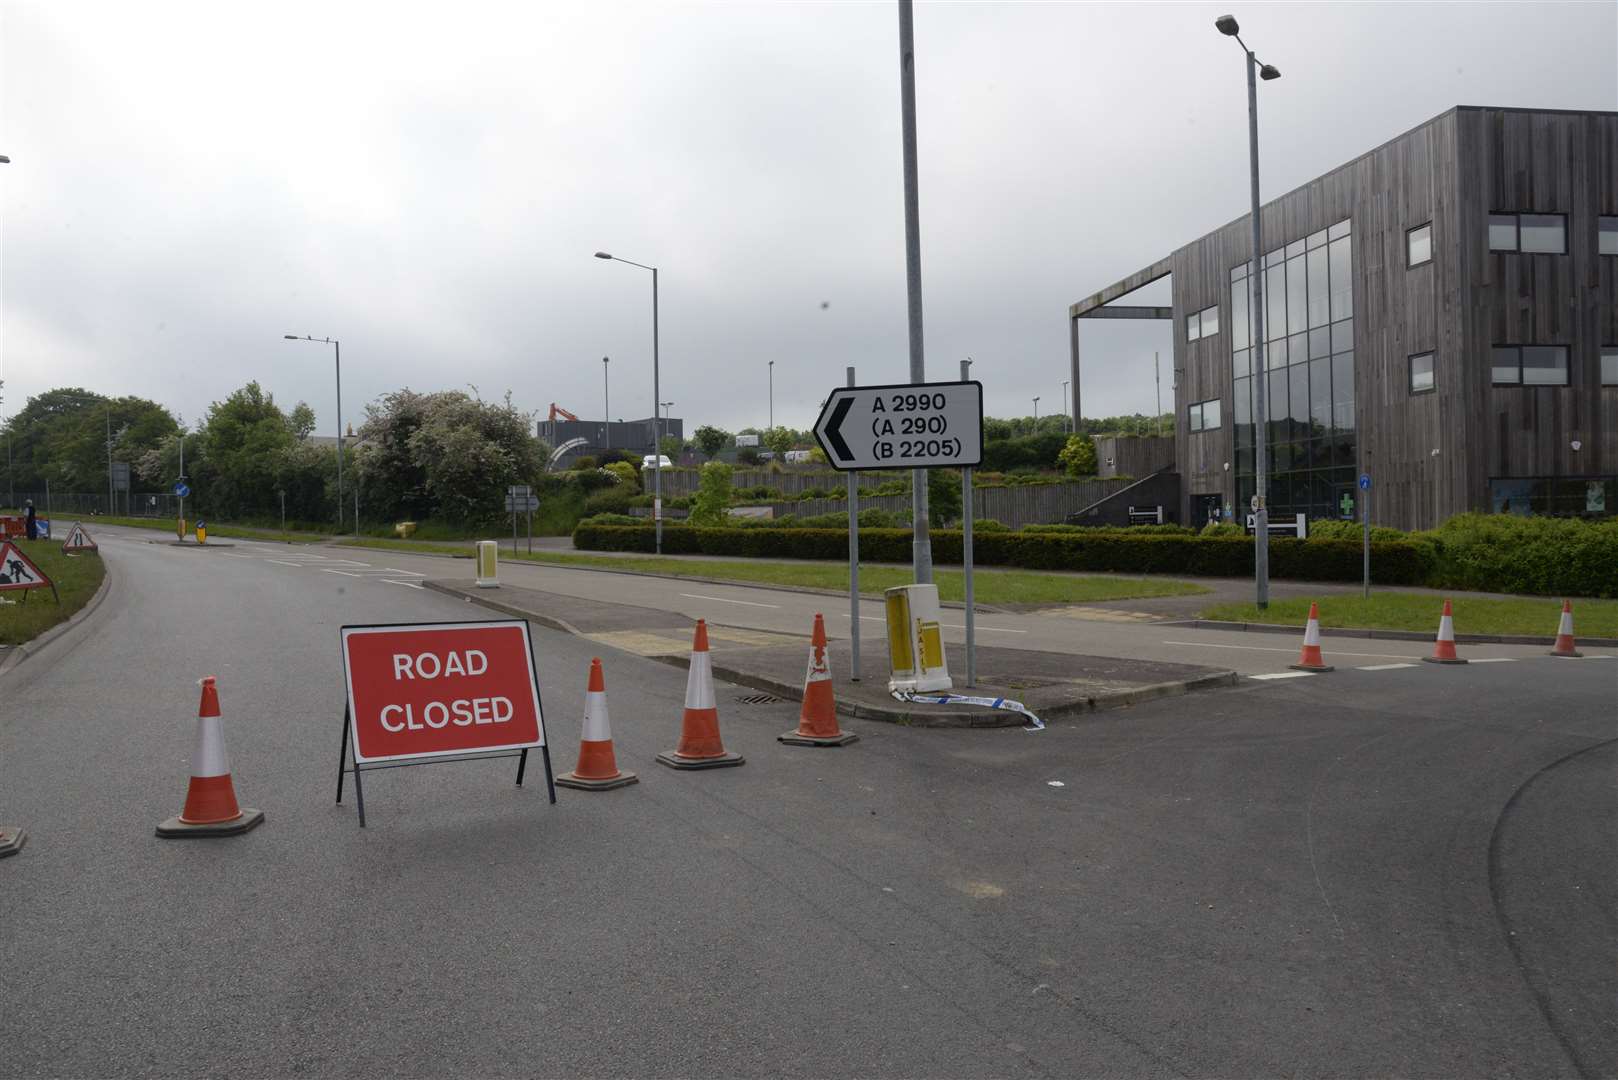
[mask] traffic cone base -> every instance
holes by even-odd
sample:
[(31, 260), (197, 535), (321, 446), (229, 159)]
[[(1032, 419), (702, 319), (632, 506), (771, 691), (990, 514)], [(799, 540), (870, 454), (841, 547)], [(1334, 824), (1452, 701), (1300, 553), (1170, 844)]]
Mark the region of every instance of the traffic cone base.
[(858, 740), (859, 736), (853, 732), (841, 731), (835, 736), (823, 737), (810, 736), (802, 734), (798, 729), (794, 729), (779, 736), (777, 741), (788, 745), (803, 746), (816, 746), (827, 747), (848, 745)]
[(1335, 670), (1334, 666), (1322, 664), (1318, 665), (1299, 663), (1295, 663), (1288, 666), (1292, 670), (1323, 673), (1326, 672), (1331, 672)]
[(726, 752), (716, 757), (697, 758), (683, 757), (676, 751), (666, 751), (655, 756), (658, 762), (675, 769), (690, 770), (739, 766), (745, 763), (744, 757), (738, 753)]
[(1547, 655), (1563, 658), (1583, 658), (1584, 654), (1576, 650), (1566, 651), (1560, 651), (1553, 649)]
[(1565, 658), (1582, 658), (1583, 654), (1577, 650), (1573, 631), (1571, 602), (1565, 599), (1559, 625), (1558, 634), (1548, 655)]
[(1452, 665), (1465, 664), (1469, 662), (1467, 659), (1457, 657), (1453, 658), (1447, 658), (1432, 656), (1426, 656), (1421, 659), (1427, 663)]
[(264, 816), (263, 811), (253, 808), (242, 808), (239, 817), (229, 821), (209, 823), (188, 823), (180, 815), (161, 822), (156, 829), (156, 836), (163, 838), (199, 838), (236, 835), (247, 832), (263, 822)]
[(26, 834), (21, 828), (12, 826), (0, 826), (0, 858), (18, 854), (26, 842)]
[(628, 786), (639, 782), (636, 773), (621, 770), (616, 776), (602, 779), (595, 779), (578, 776), (575, 772), (564, 773), (555, 777), (555, 783), (559, 786), (582, 790), (608, 790)]

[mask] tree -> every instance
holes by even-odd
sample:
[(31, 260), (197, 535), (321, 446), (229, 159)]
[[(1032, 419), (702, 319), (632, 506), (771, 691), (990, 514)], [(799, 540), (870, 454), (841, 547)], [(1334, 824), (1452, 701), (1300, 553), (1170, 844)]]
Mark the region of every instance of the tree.
[(732, 469), (727, 463), (716, 461), (710, 461), (702, 466), (698, 490), (694, 499), (689, 518), (690, 524), (700, 526), (718, 526), (724, 524), (732, 496)]
[(732, 437), (729, 432), (710, 425), (704, 425), (696, 429), (693, 440), (698, 449), (710, 460), (729, 444)]
[(962, 509), (961, 477), (954, 470), (929, 469), (927, 482), (929, 519), (931, 526), (940, 527), (960, 517)]
[(795, 434), (791, 429), (778, 426), (769, 429), (762, 434), (761, 441), (764, 446), (778, 455), (783, 455), (794, 447), (795, 440)]
[(287, 416), (287, 424), (296, 439), (302, 440), (312, 433), (315, 427), (315, 416), (311, 407), (305, 402), (300, 401)]
[(684, 443), (678, 436), (666, 435), (659, 442), (659, 450), (662, 455), (668, 457), (671, 462), (677, 461), (683, 450)]
[(1097, 456), (1093, 437), (1087, 435), (1075, 434), (1068, 437), (1066, 444), (1058, 456), (1058, 462), (1068, 476), (1094, 476), (1097, 472)]
[(292, 446), (296, 440), (275, 400), (255, 380), (210, 407), (207, 420), (197, 440), (212, 471), (209, 483), (199, 487), (199, 496), (210, 513), (229, 518), (259, 513), (266, 514), (279, 504), (276, 471), (281, 451)]
[(57, 388), (32, 398), (3, 428), (10, 442), (12, 467), (17, 488), (39, 487), (46, 478), (57, 490), (95, 493), (107, 490), (109, 426), (114, 460), (134, 462), (162, 444), (178, 427), (174, 417), (162, 406), (143, 398), (130, 396), (112, 399), (80, 388)]

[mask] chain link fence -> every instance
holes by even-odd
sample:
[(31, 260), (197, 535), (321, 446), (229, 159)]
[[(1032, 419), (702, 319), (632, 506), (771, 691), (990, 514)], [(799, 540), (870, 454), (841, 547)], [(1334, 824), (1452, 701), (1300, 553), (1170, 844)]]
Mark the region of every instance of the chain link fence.
[[(109, 498), (107, 493), (17, 492), (8, 501), (13, 508), (22, 508), (28, 500), (32, 500), (38, 514), (48, 517), (57, 516), (87, 517), (109, 515)], [(171, 518), (178, 516), (179, 499), (171, 493), (142, 493), (116, 492), (111, 505), (112, 516)]]

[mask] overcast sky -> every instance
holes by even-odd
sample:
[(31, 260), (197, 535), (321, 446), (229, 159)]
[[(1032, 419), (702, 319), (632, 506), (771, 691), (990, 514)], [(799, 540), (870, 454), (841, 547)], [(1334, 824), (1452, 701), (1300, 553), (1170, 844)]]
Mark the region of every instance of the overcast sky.
[[(588, 419), (602, 414), (602, 355), (611, 356), (611, 414), (645, 418), (652, 408), (650, 274), (590, 257), (598, 248), (661, 268), (662, 396), (688, 424), (765, 425), (768, 360), (775, 362), (775, 420), (805, 428), (850, 363), (869, 384), (908, 379), (895, 3), (568, 4), (152, 3), (0, 0), (0, 201), (0, 370), (8, 415), (31, 395), (64, 383), (155, 398), (192, 421), (237, 386), (256, 378), (286, 406), (307, 399), (325, 431), (335, 422), (330, 349), (281, 339), (286, 332), (342, 339), (344, 420), (389, 389), (467, 388), (541, 412), (553, 401)], [(1458, 104), (1618, 109), (1618, 4), (918, 4), (915, 15), (925, 328), (929, 376), (950, 379), (970, 354), (991, 416), (1060, 411), (1067, 369), (1066, 305), (1242, 214), (1249, 200), (1243, 57), (1211, 24), (1226, 9), (1240, 17), (1245, 40), (1284, 77), (1261, 87), (1263, 188), (1275, 196)], [(1085, 326), (1084, 413), (1093, 416), (1153, 410), (1152, 349), (1169, 350), (1168, 323)]]

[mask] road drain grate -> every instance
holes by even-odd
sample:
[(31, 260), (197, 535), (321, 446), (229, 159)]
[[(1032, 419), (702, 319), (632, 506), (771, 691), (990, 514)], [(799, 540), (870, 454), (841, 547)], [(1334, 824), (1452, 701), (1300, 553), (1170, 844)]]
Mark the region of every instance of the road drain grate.
[(754, 705), (760, 705), (777, 703), (783, 700), (770, 694), (760, 693), (740, 697), (736, 700), (743, 704)]

